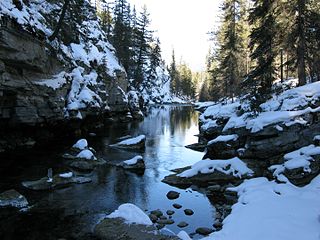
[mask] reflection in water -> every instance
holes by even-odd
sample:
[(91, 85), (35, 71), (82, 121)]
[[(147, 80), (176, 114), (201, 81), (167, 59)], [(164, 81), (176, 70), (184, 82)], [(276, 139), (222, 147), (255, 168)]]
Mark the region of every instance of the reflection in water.
[[(32, 221), (45, 222), (43, 214), (37, 215), (37, 209), (57, 210), (61, 215), (61, 219), (65, 219), (67, 216), (76, 217), (72, 225), (54, 220), (52, 230), (44, 228), (46, 232), (54, 231), (52, 239), (59, 237), (68, 238), (70, 234), (78, 234), (77, 239), (87, 239), (80, 232), (90, 232), (99, 219), (114, 210), (121, 204), (129, 202), (135, 204), (144, 210), (150, 211), (158, 208), (164, 212), (171, 209), (177, 212), (172, 216), (176, 223), (167, 227), (176, 233), (181, 230), (176, 225), (181, 221), (189, 222), (189, 226), (183, 229), (189, 233), (194, 232), (197, 227), (212, 227), (214, 219), (214, 210), (206, 196), (190, 189), (186, 190), (180, 190), (162, 183), (161, 179), (170, 173), (171, 169), (188, 166), (202, 159), (203, 153), (195, 152), (183, 146), (197, 142), (198, 138), (193, 135), (198, 134), (198, 116), (192, 107), (170, 106), (163, 106), (158, 108), (151, 108), (144, 121), (127, 124), (112, 124), (101, 132), (99, 137), (93, 137), (88, 139), (90, 145), (97, 149), (97, 155), (112, 163), (117, 163), (131, 158), (139, 154), (143, 156), (147, 168), (143, 176), (111, 166), (102, 166), (91, 175), (93, 182), (89, 184), (72, 186), (68, 188), (56, 190), (52, 192), (40, 193), (31, 192), (16, 186), (31, 202), (36, 204), (29, 214), (30, 218), (25, 217), (24, 221), (12, 219), (12, 228), (25, 227), (32, 224)], [(9, 183), (13, 178), (15, 182), (43, 177), (46, 172), (42, 173), (46, 168), (53, 167), (54, 160), (54, 171), (64, 169), (62, 161), (58, 156), (65, 150), (61, 148), (55, 151), (46, 151), (42, 154), (32, 153), (24, 157), (31, 160), (24, 167), (31, 169), (21, 175), (19, 171), (12, 170), (10, 174), (5, 174), (5, 182)], [(112, 148), (108, 145), (115, 143), (117, 138), (127, 135), (135, 136), (145, 134), (147, 139), (145, 152), (140, 153)], [(166, 193), (171, 190), (175, 190), (181, 193), (179, 199), (171, 201), (166, 198)], [(186, 216), (182, 210), (190, 207), (195, 213), (191, 216)], [(32, 231), (25, 234), (24, 239), (31, 239), (36, 233)], [(177, 210), (172, 207), (173, 202), (181, 204), (184, 208)], [(40, 160), (41, 173), (33, 168), (38, 168)], [(11, 239), (18, 237), (11, 233)], [(17, 162), (22, 159), (11, 160)], [(15, 164), (16, 168), (19, 168), (19, 164)], [(5, 188), (10, 188), (7, 186), (1, 185)], [(0, 224), (5, 220), (0, 220)], [(37, 233), (42, 230), (37, 229)], [(47, 221), (50, 221), (49, 215)]]

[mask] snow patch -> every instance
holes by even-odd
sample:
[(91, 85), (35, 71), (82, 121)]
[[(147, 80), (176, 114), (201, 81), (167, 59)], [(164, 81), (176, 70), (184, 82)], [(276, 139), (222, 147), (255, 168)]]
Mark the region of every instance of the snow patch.
[(135, 156), (135, 157), (129, 160), (123, 161), (124, 164), (129, 165), (134, 165), (138, 163), (136, 162), (143, 160), (143, 157), (141, 156)]
[(127, 224), (137, 224), (148, 225), (152, 225), (152, 223), (148, 216), (138, 207), (135, 205), (130, 203), (126, 203), (121, 205), (120, 204), (119, 208), (109, 215), (108, 214), (107, 218), (120, 218), (124, 219)]
[(231, 141), (235, 141), (240, 137), (236, 134), (231, 134), (233, 135), (221, 135), (214, 139), (210, 141), (209, 141), (207, 145), (209, 145), (219, 142), (226, 142)]
[(79, 140), (71, 147), (76, 148), (80, 150), (83, 150), (87, 148), (88, 148), (88, 143), (86, 139), (81, 139)]
[(87, 150), (82, 150), (76, 157), (81, 159), (92, 160), (97, 160), (95, 156), (94, 155), (90, 150), (86, 149)]
[(279, 239), (284, 240), (299, 240), (303, 239), (314, 240), (318, 240), (320, 235), (319, 221), (320, 205), (320, 175), (308, 185), (302, 188), (296, 187), (290, 183), (282, 184), (278, 184), (273, 181), (269, 181), (265, 178), (258, 178), (246, 180), (238, 187), (230, 189), (238, 193), (239, 199), (237, 203), (233, 205), (231, 214), (224, 219), (222, 230), (211, 234), (202, 240), (232, 240), (237, 239), (254, 240), (258, 239), (263, 240)]
[(191, 169), (185, 171), (177, 175), (178, 177), (189, 178), (194, 176), (200, 173), (203, 174), (209, 174), (215, 172), (213, 171), (218, 171), (228, 175), (232, 174), (234, 176), (240, 178), (243, 176), (248, 175), (253, 175), (254, 172), (246, 166), (246, 164), (238, 158), (236, 157), (228, 160), (202, 160), (198, 162), (191, 166)]

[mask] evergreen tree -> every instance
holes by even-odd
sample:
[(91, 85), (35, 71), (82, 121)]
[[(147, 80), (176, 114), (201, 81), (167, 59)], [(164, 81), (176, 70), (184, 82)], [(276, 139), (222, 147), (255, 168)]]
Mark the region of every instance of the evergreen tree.
[(111, 41), (116, 50), (116, 54), (119, 60), (124, 67), (127, 72), (130, 66), (130, 61), (132, 52), (130, 47), (132, 43), (131, 35), (130, 20), (130, 14), (129, 10), (130, 8), (126, 0), (116, 0), (114, 10), (114, 23), (113, 32), (112, 36)]
[(278, 29), (276, 21), (277, 0), (254, 0), (254, 8), (249, 17), (250, 24), (254, 26), (250, 36), (251, 57), (256, 63), (255, 68), (250, 72), (248, 80), (249, 85), (247, 85), (251, 90), (254, 95), (253, 107), (257, 110), (260, 103), (270, 96), (272, 84), (276, 76), (275, 61), (279, 49), (276, 43), (276, 38)]
[(150, 55), (150, 44), (152, 40), (152, 33), (153, 32), (148, 29), (150, 24), (149, 14), (147, 10), (146, 6), (144, 6), (140, 15), (137, 19), (137, 27), (135, 33), (134, 40), (137, 57), (136, 58), (134, 77), (134, 82), (135, 80), (134, 86), (137, 88), (142, 84), (145, 77), (144, 72), (145, 72), (145, 68)]
[(149, 62), (147, 72), (147, 79), (152, 85), (152, 82), (156, 79), (157, 75), (157, 66), (158, 68), (161, 64), (161, 54), (160, 41), (158, 37), (151, 45), (151, 49)]
[(172, 53), (172, 60), (169, 68), (168, 69), (170, 75), (171, 81), (171, 85), (170, 85), (172, 93), (177, 94), (179, 93), (179, 85), (180, 87), (179, 80), (179, 74), (177, 69), (175, 57), (175, 52), (173, 48)]
[(245, 9), (244, 0), (225, 0), (222, 9), (224, 12), (223, 33), (223, 42), (220, 51), (221, 56), (222, 60), (221, 65), (221, 72), (224, 82), (225, 90), (225, 94), (231, 97), (233, 97), (237, 91), (240, 80), (245, 74), (245, 70), (242, 66), (243, 62), (245, 62), (245, 52), (246, 46), (244, 45), (245, 41), (244, 36), (244, 29), (243, 24), (242, 17), (245, 17), (244, 13)]

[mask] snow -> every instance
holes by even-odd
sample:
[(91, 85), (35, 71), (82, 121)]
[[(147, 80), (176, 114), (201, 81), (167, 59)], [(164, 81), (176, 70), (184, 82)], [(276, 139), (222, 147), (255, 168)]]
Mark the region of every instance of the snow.
[(248, 175), (252, 175), (254, 172), (246, 166), (246, 164), (238, 158), (236, 157), (228, 160), (211, 160), (209, 159), (200, 161), (191, 166), (191, 169), (185, 171), (177, 175), (178, 177), (189, 178), (194, 176), (200, 173), (203, 174), (207, 174), (215, 172), (213, 171), (218, 171), (225, 174), (229, 175), (231, 174), (236, 177), (240, 178), (243, 176)]
[(65, 85), (67, 82), (66, 77), (67, 75), (65, 71), (63, 71), (58, 74), (54, 75), (53, 78), (49, 79), (45, 79), (34, 83), (36, 83), (36, 84), (49, 87), (53, 89), (54, 90), (58, 89)]
[(141, 156), (136, 156), (133, 158), (122, 162), (127, 165), (134, 165), (138, 163), (136, 162), (143, 160), (143, 157)]
[(148, 225), (152, 225), (152, 223), (148, 216), (138, 207), (135, 205), (130, 203), (127, 203), (120, 205), (118, 209), (113, 212), (109, 215), (108, 214), (107, 218), (120, 218), (124, 219), (127, 224), (137, 224)]
[(260, 113), (256, 118), (250, 119), (245, 114), (239, 117), (235, 117), (231, 118), (225, 126), (223, 130), (224, 131), (234, 128), (246, 127), (248, 129), (253, 133), (257, 132), (261, 130), (265, 127), (272, 124), (283, 123), (287, 123), (287, 126), (298, 123), (299, 124), (306, 124), (306, 121), (302, 121), (299, 117), (306, 114), (311, 113), (320, 112), (320, 107), (314, 109), (310, 107), (303, 110), (291, 111), (276, 111), (264, 112)]
[(67, 109), (70, 110), (76, 110), (83, 109), (89, 107), (93, 107), (100, 108), (103, 103), (101, 98), (94, 91), (89, 88), (89, 86), (94, 86), (97, 82), (96, 83), (97, 74), (94, 72), (89, 73), (91, 74), (86, 75), (82, 74), (84, 73), (84, 69), (81, 67), (77, 67), (72, 71), (71, 75), (73, 79), (71, 87), (71, 90), (68, 96), (68, 100)]
[(92, 160), (96, 160), (96, 158), (92, 152), (90, 150), (86, 149), (87, 150), (82, 150), (76, 157), (81, 159)]
[(236, 134), (231, 134), (233, 135), (221, 135), (214, 139), (208, 142), (208, 146), (209, 145), (219, 142), (224, 142), (235, 141), (240, 137)]
[(177, 235), (177, 237), (178, 237), (182, 240), (192, 240), (188, 234), (184, 231), (180, 231)]
[(72, 172), (69, 172), (65, 173), (59, 174), (59, 177), (64, 178), (69, 178), (73, 177), (73, 173)]
[(231, 214), (224, 219), (222, 230), (213, 233), (202, 240), (232, 240), (236, 239), (255, 240), (299, 240), (303, 239), (314, 240), (319, 240), (320, 232), (319, 224), (320, 212), (320, 175), (308, 185), (302, 188), (297, 187), (289, 183), (279, 184), (273, 181), (269, 181), (265, 178), (258, 178), (247, 180), (238, 187), (230, 189), (238, 193), (239, 199), (237, 203), (233, 205)]
[(227, 104), (225, 105), (221, 103), (208, 107), (203, 114), (204, 118), (212, 118), (210, 119), (217, 118), (229, 118), (234, 115), (235, 115), (235, 113), (240, 106), (240, 104), (239, 102), (235, 102), (233, 103)]
[(316, 135), (313, 140), (314, 141), (320, 141), (320, 135)]
[(82, 139), (78, 140), (72, 147), (75, 148), (82, 150), (86, 149), (87, 147), (88, 149), (88, 143), (86, 139)]
[(195, 103), (195, 107), (196, 109), (207, 108), (216, 104), (215, 102), (209, 101), (207, 102), (199, 102)]
[(146, 139), (146, 136), (145, 135), (142, 135), (132, 138), (127, 139), (122, 141), (116, 144), (119, 145), (133, 145), (137, 144)]
[[(207, 107), (205, 111), (199, 117), (201, 124), (201, 130), (206, 131), (212, 128), (220, 126), (217, 120), (222, 119), (228, 119), (227, 123), (223, 127), (223, 132), (227, 131), (233, 128), (239, 128), (244, 127), (254, 133), (260, 131), (266, 126), (274, 124), (283, 124), (289, 127), (295, 124), (307, 125), (308, 121), (302, 117), (307, 114), (320, 112), (320, 107), (315, 108), (309, 107), (314, 105), (320, 98), (320, 82), (317, 82), (287, 90), (278, 95), (274, 94), (271, 99), (260, 105), (262, 112), (257, 115), (253, 114), (248, 107), (248, 102), (237, 100), (233, 103), (229, 101), (226, 103), (218, 102), (214, 104), (210, 102), (203, 104), (199, 104), (199, 106)], [(281, 128), (276, 128), (282, 132)], [(243, 111), (237, 111), (241, 109)]]
[(284, 155), (284, 163), (280, 165), (274, 165), (269, 168), (272, 172), (274, 170), (273, 175), (278, 178), (286, 169), (291, 170), (299, 168), (304, 168), (302, 169), (306, 172), (310, 172), (311, 171), (310, 166), (310, 162), (314, 160), (312, 156), (319, 155), (320, 155), (320, 147), (316, 147), (315, 145), (308, 145), (310, 146), (303, 147), (299, 149)]

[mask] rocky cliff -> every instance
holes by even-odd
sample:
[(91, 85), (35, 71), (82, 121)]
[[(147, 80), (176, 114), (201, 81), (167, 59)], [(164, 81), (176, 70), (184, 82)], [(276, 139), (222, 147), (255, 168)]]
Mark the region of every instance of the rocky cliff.
[(51, 0), (47, 1), (17, 0), (0, 1), (0, 127), (0, 152), (9, 149), (14, 149), (20, 146), (32, 146), (50, 137), (57, 135), (80, 133), (81, 129), (89, 129), (94, 126), (100, 126), (107, 119), (115, 117), (125, 120), (131, 119), (126, 93), (128, 83), (126, 77), (126, 73), (114, 54), (115, 50), (105, 37), (103, 32), (100, 28), (94, 9), (90, 6), (89, 1), (71, 1), (58, 36), (52, 41), (48, 40), (57, 25), (64, 1)]

